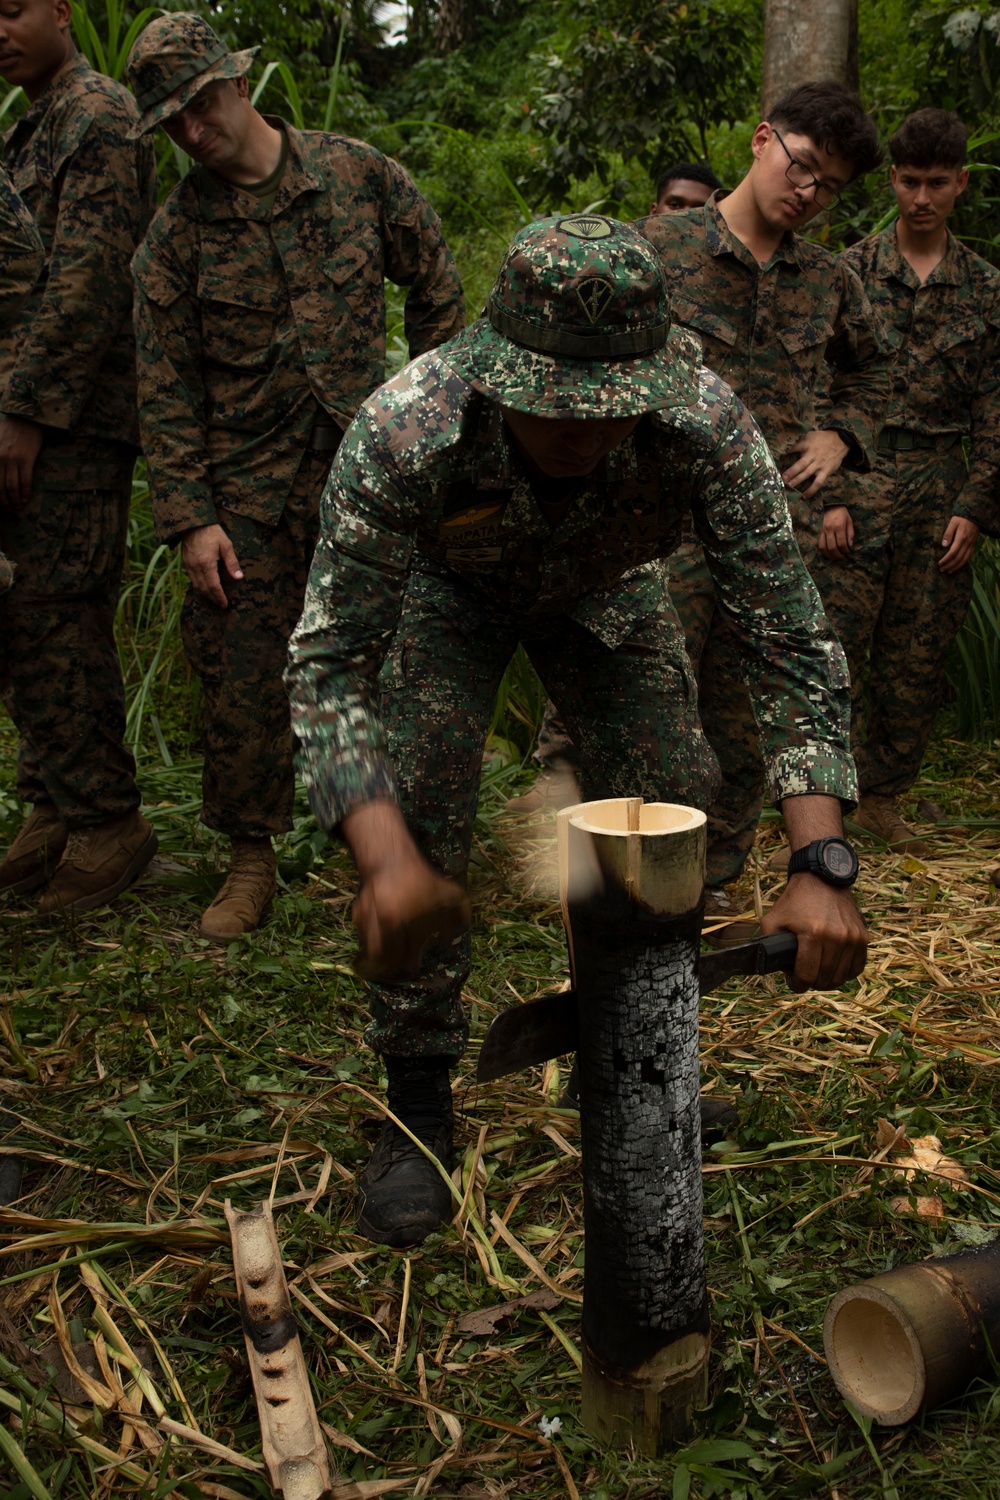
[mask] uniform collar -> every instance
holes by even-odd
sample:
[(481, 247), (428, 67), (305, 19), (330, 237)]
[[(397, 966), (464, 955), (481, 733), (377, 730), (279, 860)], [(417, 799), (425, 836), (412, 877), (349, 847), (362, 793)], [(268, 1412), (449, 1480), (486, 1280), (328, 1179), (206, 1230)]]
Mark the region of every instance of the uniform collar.
[[(875, 263), (875, 275), (882, 280), (896, 279), (912, 289), (919, 289), (921, 283), (912, 268), (899, 249), (894, 222), (879, 237)], [(946, 284), (959, 286), (966, 278), (961, 262), (963, 258), (963, 248), (948, 229), (947, 234), (947, 248), (944, 256), (922, 285)]]
[(719, 207), (722, 200), (728, 195), (727, 190), (721, 189), (715, 191), (705, 204), (703, 210), (706, 229), (705, 243), (710, 253), (715, 256), (730, 254), (749, 266), (762, 271), (779, 259), (799, 270), (802, 264), (798, 246), (798, 237), (791, 231), (785, 232), (777, 248), (764, 267), (760, 266), (743, 242), (733, 235)]
[(208, 221), (234, 218), (269, 220), (279, 214), (305, 192), (322, 189), (323, 181), (316, 169), (321, 154), (316, 142), (322, 138), (317, 132), (300, 132), (278, 116), (265, 115), (266, 123), (283, 132), (288, 143), (288, 158), (272, 209), (224, 178), (204, 167), (196, 166), (192, 169), (197, 175), (200, 203), (203, 216)]
[(52, 104), (63, 95), (72, 90), (78, 82), (94, 72), (85, 54), (78, 53), (65, 63), (39, 97), (31, 103), (12, 129), (11, 136), (17, 133), (30, 133)]

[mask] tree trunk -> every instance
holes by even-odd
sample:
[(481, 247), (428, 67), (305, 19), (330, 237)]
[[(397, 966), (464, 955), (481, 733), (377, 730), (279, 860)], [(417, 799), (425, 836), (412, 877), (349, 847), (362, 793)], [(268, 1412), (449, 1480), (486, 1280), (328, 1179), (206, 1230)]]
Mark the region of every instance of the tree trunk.
[(440, 0), (435, 28), (434, 40), (435, 51), (440, 55), (445, 55), (460, 48), (468, 40), (471, 0)]
[(858, 87), (857, 0), (766, 0), (765, 29), (765, 49), (762, 86), (762, 112), (764, 117), (779, 98), (791, 89), (807, 81), (835, 80), (856, 91)]
[(576, 982), (580, 1024), (579, 1062), (585, 1241), (582, 1414), (584, 1426), (606, 1445), (635, 1447), (652, 1458), (690, 1430), (693, 1408), (706, 1397), (709, 1331), (702, 1225), (697, 972), (705, 844), (705, 816), (689, 808), (643, 803), (637, 798), (582, 804), (559, 814), (560, 878)]

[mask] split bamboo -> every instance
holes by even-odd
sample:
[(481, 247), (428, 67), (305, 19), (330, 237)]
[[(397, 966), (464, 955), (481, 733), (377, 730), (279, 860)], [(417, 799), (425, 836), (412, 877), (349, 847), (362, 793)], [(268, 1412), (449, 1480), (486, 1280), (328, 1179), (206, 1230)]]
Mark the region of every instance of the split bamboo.
[(990, 1373), (993, 1356), (1000, 1352), (1000, 1237), (980, 1249), (903, 1266), (837, 1293), (829, 1304), (824, 1323), (824, 1346), (831, 1374), (841, 1394), (863, 1414), (886, 1426), (898, 1426), (962, 1393), (973, 1379)]
[(702, 1224), (697, 972), (707, 820), (695, 809), (628, 798), (581, 804), (561, 811), (558, 821), (560, 887), (580, 1016), (579, 1068), (586, 1252), (583, 1315), (582, 1417), (585, 1427), (605, 1444), (633, 1444), (643, 1455), (654, 1456), (689, 1431), (695, 1405), (706, 1398), (709, 1324)]
[(261, 1428), (263, 1458), (274, 1494), (281, 1500), (326, 1500), (332, 1491), (326, 1447), (319, 1425), (277, 1243), (270, 1205), (266, 1200), (248, 1214), (234, 1211), (226, 1199), (225, 1210), (231, 1236), (237, 1292)]

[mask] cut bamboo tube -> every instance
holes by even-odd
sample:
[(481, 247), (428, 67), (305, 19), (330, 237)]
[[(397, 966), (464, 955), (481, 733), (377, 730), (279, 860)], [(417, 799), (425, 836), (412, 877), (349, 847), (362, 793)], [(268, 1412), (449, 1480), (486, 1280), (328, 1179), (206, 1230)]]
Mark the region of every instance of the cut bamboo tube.
[(824, 1344), (830, 1372), (840, 1392), (863, 1414), (886, 1426), (898, 1426), (960, 1394), (974, 1378), (988, 1374), (992, 1367), (990, 1353), (1000, 1354), (1000, 1242), (998, 1238), (983, 1248), (904, 1266), (837, 1293), (829, 1304), (824, 1323)]
[(225, 1212), (230, 1231), (239, 1304), (261, 1428), (263, 1457), (272, 1489), (281, 1500), (324, 1500), (332, 1491), (325, 1440), (320, 1429), (276, 1239), (270, 1204), (266, 1201), (249, 1213), (236, 1212), (226, 1199)]
[(709, 1329), (702, 1226), (697, 969), (706, 839), (706, 816), (695, 809), (628, 798), (582, 804), (560, 811), (558, 825), (561, 900), (573, 964), (580, 1016), (579, 1064), (586, 1256), (584, 1285), (582, 1417), (586, 1428), (607, 1445), (634, 1444), (643, 1455), (655, 1456), (690, 1429), (694, 1405), (706, 1397)]

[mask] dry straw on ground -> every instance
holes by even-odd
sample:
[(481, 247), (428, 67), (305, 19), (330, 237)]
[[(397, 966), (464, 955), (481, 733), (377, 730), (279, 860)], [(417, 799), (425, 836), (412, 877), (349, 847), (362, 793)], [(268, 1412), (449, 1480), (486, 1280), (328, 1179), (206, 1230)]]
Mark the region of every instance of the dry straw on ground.
[[(0, 996), (0, 1092), (9, 1128), (3, 1148), (29, 1157), (26, 1197), (0, 1214), (0, 1406), (0, 1461), (34, 1497), (54, 1493), (38, 1475), (65, 1453), (72, 1461), (73, 1494), (153, 1494), (168, 1478), (220, 1499), (266, 1494), (242, 1357), (222, 1203), (273, 1202), (287, 1276), (339, 1482), (337, 1498), (398, 1494), (468, 1497), (663, 1494), (666, 1469), (597, 1454), (575, 1424), (582, 1234), (577, 1116), (557, 1107), (566, 1067), (556, 1064), (485, 1089), (474, 1085), (475, 1045), (455, 1081), (462, 1157), (453, 1179), (454, 1227), (427, 1249), (398, 1253), (370, 1246), (352, 1232), (354, 1177), (383, 1104), (360, 1039), (360, 997), (349, 978), (345, 867), (328, 866), (311, 896), (328, 902), (320, 935), (303, 949), (310, 973), (341, 985), (340, 1046), (363, 1065), (338, 1074), (308, 1025), (288, 1025), (276, 1011), (227, 1023), (226, 999), (187, 1007), (194, 1023), (171, 1040), (168, 1012), (128, 1016), (135, 1080), (101, 1078), (111, 1044), (88, 1018), (88, 984), (135, 966), (134, 941), (94, 921), (65, 936), (79, 955), (78, 980), (57, 986), (63, 1024), (36, 1042), (19, 1019), (23, 982)], [(822, 1382), (818, 1327), (829, 1291), (865, 1274), (864, 1257), (907, 1259), (928, 1252), (927, 1233), (969, 1240), (1000, 1223), (1000, 1179), (990, 1163), (984, 1111), (944, 1080), (969, 1063), (979, 1086), (1000, 1064), (998, 893), (985, 876), (999, 856), (995, 829), (937, 832), (945, 857), (927, 864), (876, 853), (866, 861), (860, 897), (874, 929), (870, 965), (851, 992), (793, 995), (780, 977), (731, 985), (704, 1002), (702, 1045), (707, 1089), (740, 1099), (748, 1131), (705, 1159), (706, 1217), (715, 1318), (714, 1409), (737, 1391), (745, 1414), (734, 1435), (760, 1460), (743, 1475), (766, 1495), (783, 1494), (781, 1462), (804, 1474), (831, 1460), (842, 1411)], [(468, 996), (477, 1042), (491, 1013), (564, 981), (552, 897), (538, 888), (547, 828), (501, 820), (482, 852), (476, 965)], [(195, 995), (204, 972), (239, 1006), (243, 992), (228, 981), (237, 960), (193, 950), (184, 915), (160, 914), (162, 974), (183, 953)], [(218, 1077), (217, 1113), (189, 1101), (200, 1137), (165, 1142), (186, 1093), (156, 1081), (186, 1060)], [(740, 897), (747, 911), (770, 903), (782, 884), (765, 866), (778, 829), (768, 823)], [(84, 1120), (112, 1107), (119, 1146), (106, 1151), (49, 1106), (65, 1090)], [(152, 1113), (127, 1108), (145, 1081), (153, 1090)], [(231, 1121), (259, 1110), (249, 1141)], [(760, 1434), (765, 1409), (781, 1453)]]

